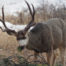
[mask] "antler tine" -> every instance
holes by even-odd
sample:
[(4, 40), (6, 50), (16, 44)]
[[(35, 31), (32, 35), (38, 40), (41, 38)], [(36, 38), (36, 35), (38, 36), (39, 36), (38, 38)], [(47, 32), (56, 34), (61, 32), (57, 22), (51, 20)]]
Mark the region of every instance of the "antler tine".
[(28, 2), (26, 1), (25, 1), (29, 9), (31, 15), (32, 17), (32, 11)]
[(32, 12), (32, 11), (28, 2), (26, 1), (25, 1), (29, 9), (32, 19), (28, 25), (30, 25), (34, 20), (35, 10), (33, 5), (32, 3), (33, 13)]
[(2, 6), (2, 18), (5, 23), (4, 14), (4, 6)]
[(33, 11), (32, 18), (34, 21), (35, 9), (32, 3)]
[(2, 20), (1, 20), (5, 28), (8, 29), (5, 24), (4, 12), (4, 6), (2, 6)]
[(31, 16), (32, 16), (32, 19), (29, 24), (30, 25), (33, 23), (34, 19), (35, 12), (35, 8), (34, 8), (33, 4), (31, 4), (33, 9), (33, 12)]

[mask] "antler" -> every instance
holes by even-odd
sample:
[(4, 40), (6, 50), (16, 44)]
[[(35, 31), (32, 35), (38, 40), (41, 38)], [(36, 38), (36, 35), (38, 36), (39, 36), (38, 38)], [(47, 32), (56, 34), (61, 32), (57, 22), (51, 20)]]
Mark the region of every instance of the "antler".
[(35, 9), (33, 5), (34, 4), (31, 4), (33, 9), (33, 14), (32, 11), (28, 2), (26, 1), (25, 1), (29, 9), (32, 19), (29, 24), (31, 24), (34, 20), (35, 13)]
[(5, 28), (8, 29), (6, 25), (5, 26), (5, 21), (4, 10), (4, 5), (2, 8), (2, 20), (1, 20)]
[(2, 8), (2, 19), (0, 19), (0, 20), (3, 24), (5, 28), (5, 32), (6, 32), (10, 35), (15, 34), (16, 36), (16, 34), (15, 30), (12, 30), (7, 27), (5, 23), (4, 11), (4, 5)]
[(24, 32), (26, 33), (30, 27), (36, 24), (34, 21), (35, 11), (35, 9), (32, 3), (33, 13), (28, 2), (26, 1), (25, 1), (28, 7), (32, 18), (28, 25), (25, 27)]

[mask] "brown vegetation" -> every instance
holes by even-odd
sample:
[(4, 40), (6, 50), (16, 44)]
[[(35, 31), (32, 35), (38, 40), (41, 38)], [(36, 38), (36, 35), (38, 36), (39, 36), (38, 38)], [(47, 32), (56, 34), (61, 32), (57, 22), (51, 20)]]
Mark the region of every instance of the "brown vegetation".
[[(25, 49), (23, 52), (19, 52), (17, 49), (17, 48), (19, 45), (16, 40), (16, 37), (12, 36), (10, 36), (6, 33), (3, 33), (0, 29), (0, 55), (3, 55), (7, 57), (13, 55), (18, 54), (23, 56), (28, 57), (28, 54), (29, 55), (34, 53), (30, 51), (29, 51)], [(27, 55), (27, 56), (26, 56), (26, 55)]]
[[(35, 22), (39, 22), (42, 21), (42, 22), (47, 20), (51, 18), (61, 18), (66, 21), (66, 8), (64, 4), (60, 5), (58, 3), (58, 6), (54, 6), (53, 4), (49, 5), (48, 6), (48, 2), (44, 4), (44, 2), (42, 2), (41, 6), (35, 9), (36, 10), (35, 21)], [(10, 15), (9, 14), (5, 16), (6, 20), (7, 21), (11, 22), (15, 24), (25, 24), (29, 22), (31, 18), (30, 13), (28, 13), (28, 10), (23, 10), (25, 11), (17, 12), (16, 11), (16, 15), (18, 16)]]
[[(59, 7), (57, 8), (53, 5), (51, 3), (50, 7), (48, 4), (41, 4), (41, 7), (39, 7), (36, 9), (35, 22), (40, 22), (41, 21), (42, 22), (47, 20), (51, 18), (61, 18), (66, 21), (66, 8), (64, 4), (63, 3), (62, 7), (57, 6)], [(25, 50), (22, 52), (18, 52), (17, 50), (18, 44), (15, 37), (14, 36), (10, 36), (6, 34), (8, 33), (3, 33), (0, 29), (0, 54), (3, 55), (8, 56), (16, 54), (18, 54), (22, 55), (26, 57), (29, 55), (34, 53), (33, 52), (26, 50)], [(17, 16), (11, 15), (6, 15), (5, 17), (6, 21), (8, 21), (14, 24), (25, 24), (29, 22), (31, 18), (30, 14), (29, 13), (27, 14), (25, 13), (29, 11), (28, 10), (27, 10), (23, 12), (19, 12), (15, 13), (17, 14)], [(1, 15), (0, 17), (1, 19)], [(26, 56), (26, 55), (27, 55), (27, 56)]]

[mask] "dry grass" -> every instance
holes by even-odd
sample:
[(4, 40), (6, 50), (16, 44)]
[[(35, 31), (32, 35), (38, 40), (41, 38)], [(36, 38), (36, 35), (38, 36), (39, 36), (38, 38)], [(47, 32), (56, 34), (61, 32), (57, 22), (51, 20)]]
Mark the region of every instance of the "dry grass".
[(7, 35), (6, 33), (1, 32), (1, 29), (0, 32), (0, 54), (7, 55), (13, 54), (17, 52), (14, 50), (16, 50), (18, 45), (15, 37)]
[[(29, 55), (34, 53), (31, 51), (29, 51), (25, 49), (24, 51), (20, 52), (18, 52), (17, 48), (19, 45), (16, 40), (16, 37), (12, 36), (9, 36), (6, 32), (2, 32), (0, 29), (0, 55), (5, 55), (6, 57), (16, 54), (18, 54), (26, 57)], [(27, 55), (27, 56), (26, 56), (26, 55)]]
[(3, 54), (4, 57), (7, 57), (17, 54), (26, 58), (30, 55), (33, 55), (35, 53), (33, 51), (29, 51), (26, 49), (25, 48), (22, 52), (18, 52), (17, 48), (19, 45), (16, 40), (16, 37), (12, 36), (9, 36), (6, 32), (2, 32), (0, 29), (0, 56), (1, 58)]
[[(26, 58), (30, 55), (31, 55), (35, 52), (32, 51), (29, 51), (25, 49), (24, 51), (20, 52), (18, 52), (17, 47), (19, 46), (16, 40), (16, 37), (12, 36), (10, 36), (5, 32), (3, 32), (0, 30), (0, 60), (2, 56), (1, 55), (3, 55), (5, 57), (11, 56), (17, 54), (22, 56)], [(46, 58), (45, 52), (44, 54), (43, 52), (43, 56)], [(58, 50), (57, 57), (59, 52)], [(59, 60), (59, 59), (58, 58), (58, 60)]]

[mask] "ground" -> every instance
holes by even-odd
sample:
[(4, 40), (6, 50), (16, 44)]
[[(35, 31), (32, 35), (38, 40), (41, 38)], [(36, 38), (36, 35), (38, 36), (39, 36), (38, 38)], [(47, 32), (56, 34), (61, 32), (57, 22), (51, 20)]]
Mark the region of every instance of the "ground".
[[(18, 51), (17, 48), (19, 45), (17, 41), (16, 42), (16, 37), (7, 35), (8, 34), (4, 32), (4, 33), (0, 31), (0, 59), (4, 57), (5, 58), (9, 57), (10, 56), (17, 55), (17, 54), (26, 58), (28, 58), (29, 55), (33, 55), (34, 52), (32, 51), (30, 51), (26, 49), (21, 52)], [(46, 60), (46, 54), (45, 53), (41, 54), (45, 57)], [(60, 52), (58, 52), (57, 57), (59, 53)], [(29, 61), (30, 61), (30, 60), (29, 59)]]

